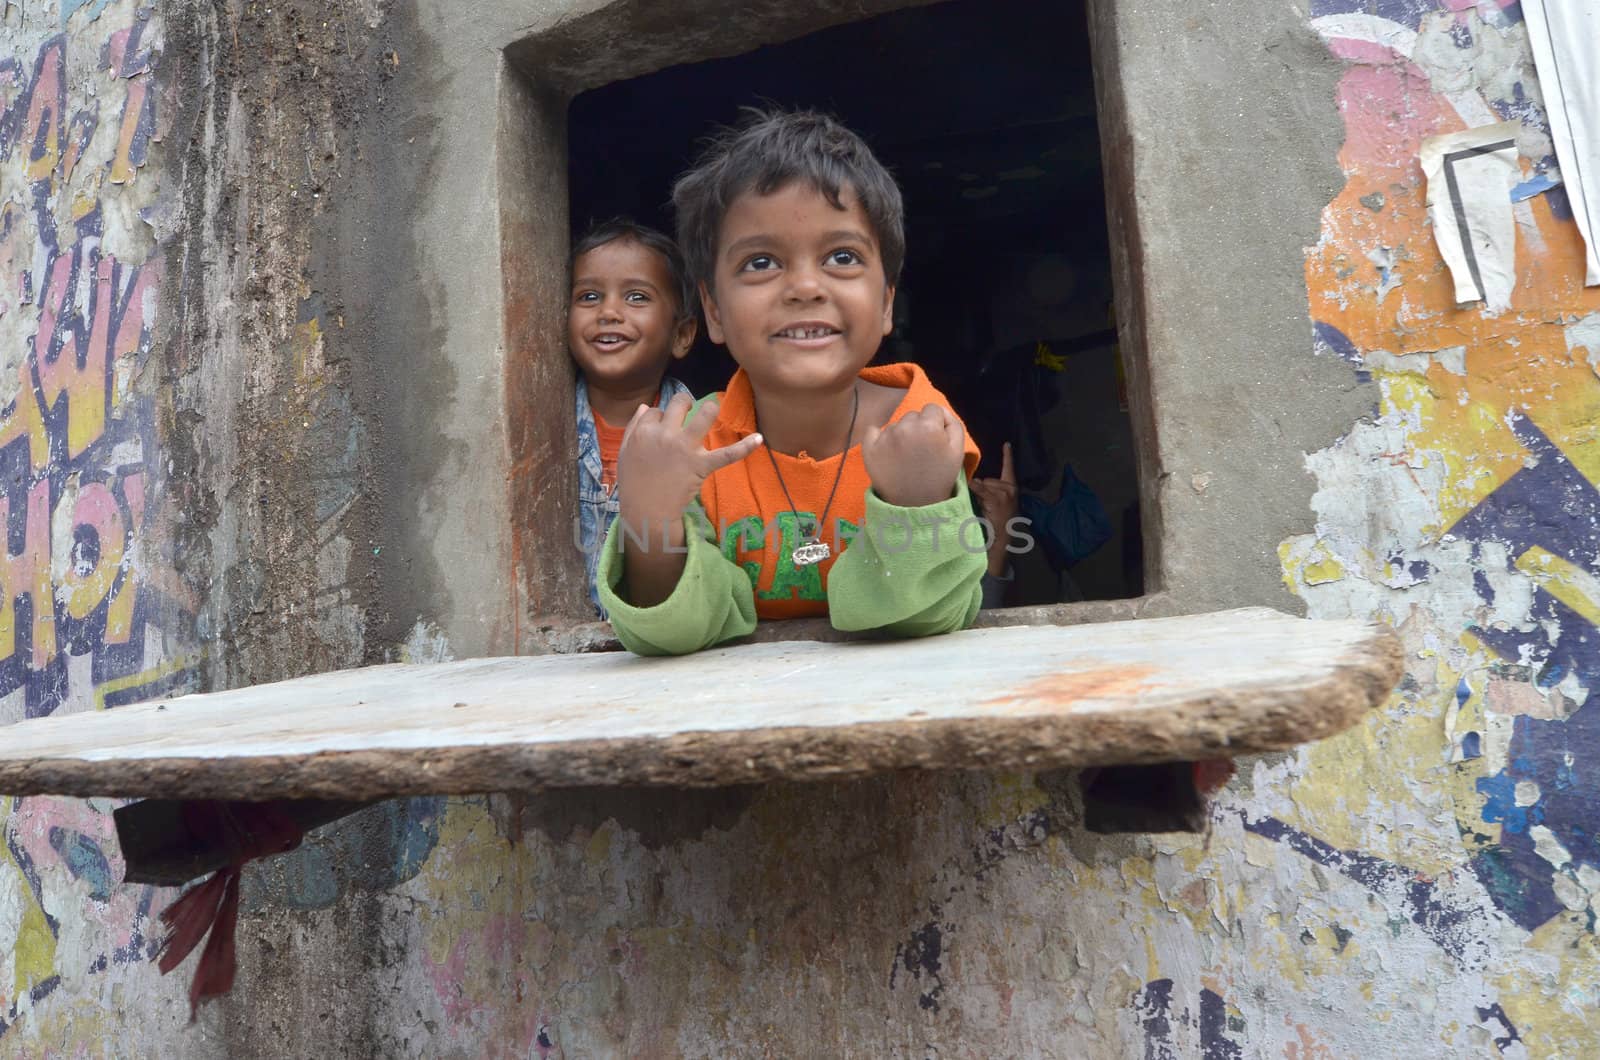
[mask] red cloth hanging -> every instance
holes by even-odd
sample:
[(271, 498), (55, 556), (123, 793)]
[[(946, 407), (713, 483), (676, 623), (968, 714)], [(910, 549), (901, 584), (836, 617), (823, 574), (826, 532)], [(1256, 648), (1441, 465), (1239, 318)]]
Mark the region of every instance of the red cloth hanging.
[(177, 968), (209, 933), (209, 939), (196, 965), (190, 991), (192, 1023), (203, 1000), (226, 995), (233, 987), (236, 971), (235, 943), (241, 871), (252, 860), (296, 849), (303, 839), (303, 828), (277, 803), (249, 804), (197, 801), (183, 806), (184, 824), (193, 836), (224, 844), (235, 853), (232, 861), (201, 884), (181, 895), (160, 916), (169, 929), (156, 953), (163, 976)]
[(1196, 789), (1204, 796), (1210, 796), (1221, 790), (1235, 774), (1236, 770), (1232, 759), (1212, 759), (1192, 763), (1193, 778)]

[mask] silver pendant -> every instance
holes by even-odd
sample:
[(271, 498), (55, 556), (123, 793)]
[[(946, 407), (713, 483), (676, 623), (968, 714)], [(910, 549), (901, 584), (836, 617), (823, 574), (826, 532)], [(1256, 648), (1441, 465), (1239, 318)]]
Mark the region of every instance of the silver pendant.
[(831, 557), (831, 550), (828, 544), (809, 537), (792, 552), (792, 561), (796, 567), (803, 567), (817, 564)]

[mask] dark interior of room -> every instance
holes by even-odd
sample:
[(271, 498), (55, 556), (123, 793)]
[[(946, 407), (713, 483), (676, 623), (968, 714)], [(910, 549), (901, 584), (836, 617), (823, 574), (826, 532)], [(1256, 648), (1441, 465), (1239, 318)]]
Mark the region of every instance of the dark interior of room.
[[(711, 128), (736, 120), (740, 106), (771, 103), (828, 110), (865, 137), (902, 185), (906, 201), (907, 258), (896, 300), (896, 326), (877, 361), (916, 360), (951, 401), (985, 454), (980, 476), (999, 475), (1002, 442), (1012, 442), (1020, 484), (1039, 546), (1014, 558), (1016, 577), (1005, 602), (1009, 606), (1138, 596), (1143, 590), (1135, 451), (1116, 341), (1098, 128), (1085, 14), (1081, 0), (954, 0), (845, 25), (738, 56), (682, 66), (590, 91), (573, 100), (569, 117), (570, 201), (574, 232), (619, 214), (672, 232), (669, 188)], [(729, 355), (702, 337), (689, 359), (672, 370), (698, 395), (720, 390), (736, 367)]]

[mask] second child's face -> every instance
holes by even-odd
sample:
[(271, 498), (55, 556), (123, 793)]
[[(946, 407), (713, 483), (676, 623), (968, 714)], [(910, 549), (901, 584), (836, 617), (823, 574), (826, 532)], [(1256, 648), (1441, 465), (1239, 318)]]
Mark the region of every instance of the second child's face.
[(701, 289), (710, 338), (725, 345), (756, 387), (773, 393), (826, 391), (850, 386), (892, 328), (893, 286), (887, 283), (875, 230), (855, 194), (847, 186), (841, 193), (842, 211), (809, 185), (798, 181), (767, 195), (747, 193), (734, 200), (724, 217), (714, 269), (715, 290)]
[(660, 254), (630, 239), (618, 239), (584, 253), (574, 264), (574, 277), (568, 313), (569, 348), (590, 385), (612, 390), (657, 387), (671, 359), (684, 357), (693, 342), (695, 327), (693, 320), (677, 322), (676, 289), (669, 268)]

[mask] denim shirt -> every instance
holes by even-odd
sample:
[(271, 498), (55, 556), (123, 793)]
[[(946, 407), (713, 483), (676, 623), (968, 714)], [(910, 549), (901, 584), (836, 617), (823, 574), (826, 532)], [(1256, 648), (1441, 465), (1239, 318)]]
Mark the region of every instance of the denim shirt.
[[(576, 386), (576, 417), (578, 444), (579, 518), (577, 545), (584, 554), (588, 591), (592, 602), (601, 618), (608, 617), (598, 599), (596, 581), (601, 549), (607, 533), (620, 508), (619, 498), (613, 489), (609, 494), (602, 484), (602, 466), (598, 438), (585, 380), (580, 377)], [(681, 382), (667, 375), (662, 380), (658, 404), (663, 407), (678, 393), (693, 396)]]

